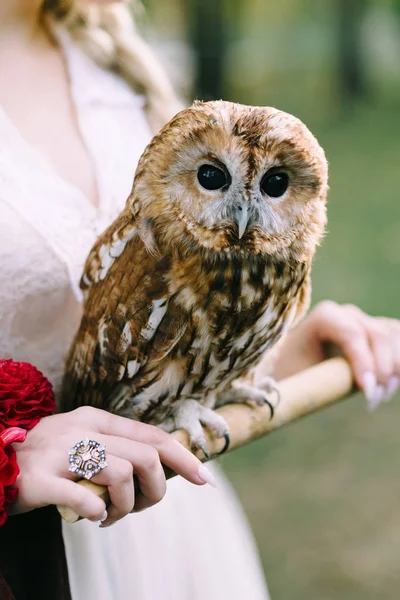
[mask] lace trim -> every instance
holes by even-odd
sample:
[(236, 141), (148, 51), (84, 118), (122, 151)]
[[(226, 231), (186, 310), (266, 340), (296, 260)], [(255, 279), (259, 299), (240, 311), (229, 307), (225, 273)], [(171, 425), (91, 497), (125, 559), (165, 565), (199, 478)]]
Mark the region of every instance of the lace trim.
[[(47, 166), (36, 152), (21, 136), (0, 106), (0, 197), (32, 224), (67, 268), (71, 285), (77, 299), (82, 300), (79, 282), (86, 257), (97, 237), (117, 215), (123, 207), (131, 188), (135, 167), (145, 144), (151, 136), (139, 99), (132, 91), (128, 99), (124, 82), (99, 68), (75, 48), (64, 31), (61, 47), (65, 55), (71, 82), (71, 90), (83, 139), (91, 156), (98, 179), (99, 199), (99, 209), (95, 208), (80, 190), (62, 179)], [(87, 80), (91, 82), (90, 87), (102, 92), (114, 90), (110, 106), (105, 99), (99, 104), (96, 97), (91, 96), (93, 102), (89, 103), (85, 84)]]

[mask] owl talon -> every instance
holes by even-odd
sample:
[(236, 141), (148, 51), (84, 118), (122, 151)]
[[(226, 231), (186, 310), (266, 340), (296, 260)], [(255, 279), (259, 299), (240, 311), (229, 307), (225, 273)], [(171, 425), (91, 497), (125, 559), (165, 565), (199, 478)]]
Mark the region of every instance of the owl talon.
[(277, 402), (276, 406), (278, 406), (280, 402), (280, 392), (277, 383), (274, 378), (270, 377), (271, 376), (267, 376), (262, 378), (259, 382), (256, 382), (256, 386), (264, 390), (268, 393), (276, 393), (277, 397)]
[(275, 411), (273, 404), (267, 399), (266, 398), (264, 404), (268, 405), (268, 406), (270, 410), (270, 419), (268, 420), (272, 420), (272, 419), (274, 415)]
[(225, 452), (229, 446), (230, 440), (227, 423), (224, 418), (213, 410), (200, 404), (197, 400), (187, 399), (179, 402), (175, 407), (173, 417), (175, 425), (175, 429), (185, 429), (189, 434), (191, 445), (194, 449), (200, 449), (206, 458), (210, 459), (210, 454), (207, 448), (203, 429), (202, 425), (209, 427), (218, 438), (225, 438), (225, 444), (221, 453)]
[(280, 392), (276, 384), (275, 380), (270, 377), (265, 377), (259, 384), (260, 387), (270, 394), (275, 393), (276, 395), (276, 403), (272, 404), (266, 396), (264, 403), (268, 405), (271, 413), (270, 418), (271, 421), (275, 413), (275, 410), (278, 406), (280, 404), (281, 396)]
[(230, 437), (229, 432), (226, 432), (223, 436), (225, 440), (225, 442), (224, 446), (221, 451), (220, 450), (217, 454), (218, 456), (224, 454), (228, 449), (230, 445)]
[(201, 450), (207, 460), (209, 460), (211, 458), (207, 447), (204, 440), (204, 442), (196, 444), (192, 444), (192, 446)]
[(280, 399), (280, 393), (278, 389), (275, 385), (271, 385), (272, 379), (268, 378), (268, 392), (275, 392), (277, 396), (277, 400), (276, 404), (273, 404), (268, 397), (267, 392), (259, 388), (238, 380), (232, 386), (232, 387), (220, 394), (217, 400), (217, 407), (225, 404), (236, 403), (250, 404), (260, 406), (268, 405), (270, 412), (270, 421), (274, 416), (276, 407), (279, 405)]

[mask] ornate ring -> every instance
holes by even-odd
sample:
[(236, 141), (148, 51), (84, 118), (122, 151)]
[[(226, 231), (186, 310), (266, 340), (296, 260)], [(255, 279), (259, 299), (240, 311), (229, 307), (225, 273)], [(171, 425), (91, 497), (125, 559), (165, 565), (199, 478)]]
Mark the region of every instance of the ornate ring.
[(86, 438), (79, 442), (69, 449), (69, 471), (77, 474), (88, 480), (108, 466), (106, 460), (105, 446), (93, 440)]

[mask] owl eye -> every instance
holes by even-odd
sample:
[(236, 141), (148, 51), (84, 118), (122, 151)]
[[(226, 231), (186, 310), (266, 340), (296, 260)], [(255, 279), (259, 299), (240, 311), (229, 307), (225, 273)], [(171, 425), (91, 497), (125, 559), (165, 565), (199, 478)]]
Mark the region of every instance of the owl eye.
[(207, 190), (217, 190), (229, 185), (230, 181), (226, 173), (221, 169), (212, 165), (208, 164), (204, 164), (199, 167), (197, 175), (198, 180), (201, 186)]
[(287, 174), (283, 172), (280, 173), (266, 174), (261, 182), (261, 190), (266, 194), (271, 197), (281, 197), (286, 191), (288, 187), (289, 183), (289, 178)]

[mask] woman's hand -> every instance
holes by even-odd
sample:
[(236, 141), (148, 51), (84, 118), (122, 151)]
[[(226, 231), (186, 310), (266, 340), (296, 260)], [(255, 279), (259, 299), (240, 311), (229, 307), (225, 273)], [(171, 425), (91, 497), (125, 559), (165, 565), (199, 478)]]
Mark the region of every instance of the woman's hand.
[(381, 317), (371, 317), (354, 305), (340, 305), (331, 301), (324, 301), (317, 305), (308, 315), (283, 341), (276, 359), (276, 368), (273, 373), (275, 377), (282, 378), (295, 373), (332, 356), (342, 355), (348, 359), (352, 367), (356, 384), (364, 391), (370, 409), (376, 408), (382, 400), (388, 400), (398, 391), (400, 380), (400, 320)]
[[(19, 493), (12, 512), (19, 513), (50, 504), (66, 505), (81, 516), (93, 521), (102, 521), (103, 526), (113, 523), (131, 512), (145, 509), (159, 502), (166, 492), (166, 481), (162, 463), (194, 484), (214, 483), (212, 475), (199, 460), (169, 435), (156, 427), (121, 417), (90, 407), (82, 407), (68, 413), (43, 418), (28, 434), (25, 443), (14, 444), (20, 471), (17, 481)], [(108, 466), (92, 478), (93, 482), (107, 486), (112, 503), (107, 510), (104, 501), (83, 486), (77, 485), (78, 476), (68, 471), (69, 463), (68, 449), (86, 437), (105, 445)], [(140, 492), (135, 498), (133, 474), (138, 477)]]

